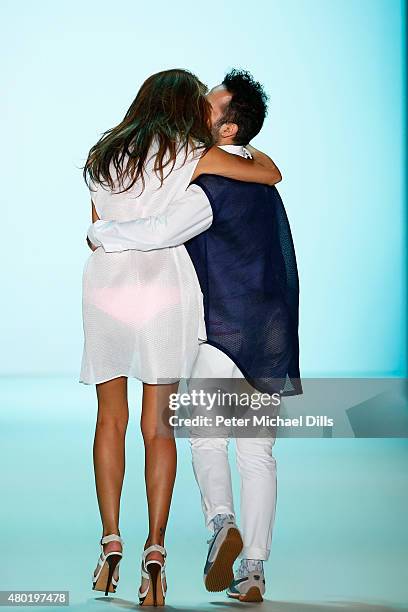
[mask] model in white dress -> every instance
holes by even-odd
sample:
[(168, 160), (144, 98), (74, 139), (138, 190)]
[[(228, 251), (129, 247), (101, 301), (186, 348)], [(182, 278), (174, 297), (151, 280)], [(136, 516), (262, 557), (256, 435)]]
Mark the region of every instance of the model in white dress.
[[(146, 383), (155, 384), (170, 382), (189, 376), (197, 354), (200, 341), (206, 340), (202, 296), (195, 270), (184, 245), (147, 252), (131, 250), (118, 253), (110, 253), (101, 248), (94, 250), (85, 264), (83, 276), (83, 310), (84, 344), (80, 381), (87, 384), (101, 383), (120, 376), (135, 377)], [(190, 147), (186, 162), (184, 149), (178, 154), (174, 168), (160, 187), (160, 181), (153, 170), (154, 156), (157, 146), (153, 144), (149, 153), (145, 174), (145, 188), (141, 194), (142, 181), (138, 180), (130, 190), (124, 193), (116, 193), (98, 185), (92, 185), (91, 198), (100, 219), (125, 221), (164, 213), (170, 202), (185, 192), (202, 153), (202, 149), (194, 150)]]

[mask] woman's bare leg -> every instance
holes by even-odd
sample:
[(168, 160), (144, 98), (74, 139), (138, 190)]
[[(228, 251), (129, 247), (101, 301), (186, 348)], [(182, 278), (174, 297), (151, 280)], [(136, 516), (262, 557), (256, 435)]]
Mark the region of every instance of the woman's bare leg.
[[(176, 472), (177, 457), (176, 446), (172, 429), (167, 422), (170, 414), (169, 405), (169, 395), (178, 391), (178, 383), (166, 385), (143, 385), (143, 400), (141, 422), (141, 428), (145, 446), (145, 475), (149, 520), (149, 533), (146, 543), (145, 548), (153, 544), (159, 544), (163, 546)], [(148, 556), (148, 560), (162, 560), (160, 553), (153, 552)], [(145, 588), (144, 580), (141, 589)]]
[[(120, 535), (119, 526), (119, 519), (120, 501), (125, 469), (125, 438), (128, 421), (127, 377), (119, 377), (104, 383), (96, 385), (98, 404), (98, 411), (93, 450), (95, 481), (99, 506), (103, 528), (103, 535), (115, 533)], [(121, 551), (123, 546), (118, 542), (110, 542), (104, 545), (105, 554), (112, 551)], [(117, 568), (114, 574), (115, 579), (119, 578)]]

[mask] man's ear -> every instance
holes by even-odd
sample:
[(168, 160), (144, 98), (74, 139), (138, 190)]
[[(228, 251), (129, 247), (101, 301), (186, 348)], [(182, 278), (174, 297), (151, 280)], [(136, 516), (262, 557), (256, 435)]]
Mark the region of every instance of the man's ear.
[(234, 139), (238, 131), (238, 125), (234, 123), (226, 123), (222, 125), (220, 129), (219, 134), (222, 138), (230, 138)]

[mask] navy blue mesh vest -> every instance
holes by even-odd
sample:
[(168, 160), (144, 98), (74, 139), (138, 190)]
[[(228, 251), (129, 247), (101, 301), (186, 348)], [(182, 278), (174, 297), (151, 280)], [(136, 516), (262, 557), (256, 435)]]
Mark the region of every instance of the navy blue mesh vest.
[(299, 370), (298, 315), (299, 295), (299, 283), (295, 252), (288, 220), (280, 195), (275, 187), (238, 181), (206, 173), (193, 182), (203, 189), (209, 200), (213, 213), (213, 222), (209, 229), (185, 243), (197, 273), (204, 298), (204, 308), (208, 343), (220, 349), (234, 361), (250, 384), (257, 390), (271, 394), (277, 392), (283, 396), (303, 393)]

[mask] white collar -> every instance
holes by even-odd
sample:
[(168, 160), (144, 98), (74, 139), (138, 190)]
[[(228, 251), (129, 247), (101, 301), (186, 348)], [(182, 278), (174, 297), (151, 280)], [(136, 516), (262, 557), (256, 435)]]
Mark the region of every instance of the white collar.
[(244, 157), (248, 158), (252, 158), (252, 157), (249, 152), (244, 146), (240, 145), (226, 144), (228, 145), (218, 145), (219, 147), (220, 148), (232, 154), (235, 154)]

